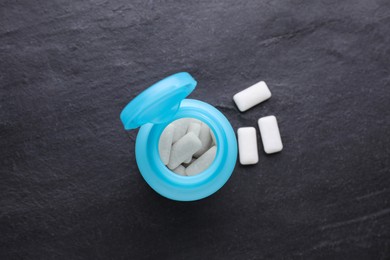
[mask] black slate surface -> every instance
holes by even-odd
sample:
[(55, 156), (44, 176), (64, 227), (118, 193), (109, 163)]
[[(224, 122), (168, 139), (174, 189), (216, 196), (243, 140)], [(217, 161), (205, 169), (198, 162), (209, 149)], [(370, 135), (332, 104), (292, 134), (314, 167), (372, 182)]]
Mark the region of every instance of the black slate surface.
[[(2, 0), (0, 7), (0, 259), (390, 259), (390, 2), (386, 0), (310, 1), (128, 1)], [(277, 116), (285, 148), (282, 153), (268, 156), (260, 151), (260, 164), (250, 167), (237, 166), (229, 182), (213, 196), (197, 202), (181, 203), (165, 199), (150, 189), (139, 174), (134, 157), (135, 130), (128, 137), (119, 120), (119, 113), (125, 104), (153, 82), (178, 71), (188, 71), (199, 81), (198, 87), (190, 97), (213, 104), (228, 117), (235, 129), (241, 126), (255, 126), (259, 117), (273, 114)], [(239, 113), (231, 99), (234, 93), (261, 80), (267, 82), (274, 96), (270, 100), (245, 113)]]

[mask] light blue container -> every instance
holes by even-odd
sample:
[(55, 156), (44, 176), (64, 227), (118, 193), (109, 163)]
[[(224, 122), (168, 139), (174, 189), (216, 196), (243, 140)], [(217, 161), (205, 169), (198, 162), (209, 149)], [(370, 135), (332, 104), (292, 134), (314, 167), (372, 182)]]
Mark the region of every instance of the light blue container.
[[(140, 172), (147, 183), (157, 192), (167, 198), (180, 201), (190, 201), (202, 199), (214, 193), (224, 185), (233, 172), (237, 158), (237, 141), (232, 127), (225, 116), (213, 106), (197, 100), (185, 99), (195, 88), (197, 83), (188, 72), (182, 72), (170, 76), (156, 83), (144, 91), (131, 101), (122, 111), (120, 117), (126, 130), (140, 128), (136, 141), (136, 159)], [(217, 144), (217, 153), (213, 162), (208, 169), (194, 176), (184, 176), (178, 175), (169, 170), (162, 162), (159, 155), (158, 146), (160, 135), (168, 124), (180, 118), (195, 118), (207, 123), (214, 133)]]

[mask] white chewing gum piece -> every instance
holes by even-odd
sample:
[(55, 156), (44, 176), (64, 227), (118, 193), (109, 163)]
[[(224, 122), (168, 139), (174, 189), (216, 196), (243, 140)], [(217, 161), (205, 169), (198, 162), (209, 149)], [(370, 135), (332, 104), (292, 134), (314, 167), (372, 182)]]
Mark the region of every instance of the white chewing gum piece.
[(172, 144), (173, 138), (173, 136), (175, 128), (173, 124), (169, 124), (164, 130), (161, 135), (159, 141), (159, 152), (161, 160), (165, 166), (166, 165), (167, 165), (169, 161)]
[(212, 138), (210, 133), (210, 129), (208, 125), (204, 123), (202, 123), (199, 135), (199, 139), (201, 140), (202, 146), (194, 155), (195, 158), (199, 157), (209, 149), (212, 143)]
[(239, 159), (239, 160), (242, 165), (250, 165), (258, 163), (259, 159), (258, 155), (257, 140), (256, 129), (253, 127), (241, 127), (243, 128), (239, 128), (237, 132), (238, 136)]
[(183, 162), (183, 163), (187, 164), (191, 163), (193, 157), (191, 155), (191, 157)]
[(201, 156), (190, 164), (186, 169), (186, 175), (188, 176), (192, 176), (202, 172), (208, 168), (210, 166), (214, 159), (216, 154), (217, 149), (216, 146), (213, 146)]
[(177, 142), (172, 145), (169, 162), (167, 166), (168, 166), (168, 168), (172, 170), (176, 168), (186, 160), (192, 157), (194, 153), (200, 149), (202, 145), (201, 142), (197, 136), (191, 132), (181, 137)]
[(173, 137), (173, 143), (177, 142), (180, 138), (184, 136), (187, 132), (189, 124), (190, 123), (192, 119), (190, 118), (184, 118), (176, 120), (172, 123), (175, 127), (175, 129)]
[(268, 87), (264, 81), (261, 81), (239, 92), (233, 96), (233, 99), (237, 106), (240, 111), (243, 112), (268, 99), (271, 97), (271, 93)]
[(216, 139), (214, 134), (212, 130), (211, 129), (210, 127), (209, 132), (210, 130), (210, 134), (212, 138), (212, 145), (216, 145)]
[(196, 122), (191, 122), (188, 127), (187, 133), (192, 132), (197, 136), (199, 136), (199, 135), (201, 128), (201, 124)]
[(177, 174), (182, 176), (186, 176), (185, 171), (185, 167), (181, 165), (178, 166), (178, 167), (172, 170), (173, 172)]
[[(201, 123), (200, 121), (196, 119), (192, 119), (188, 127), (187, 133), (193, 132), (192, 133), (199, 137), (199, 135), (201, 127)], [(191, 157), (184, 161), (184, 163), (189, 164), (192, 160), (192, 155)]]
[(190, 162), (189, 160), (188, 164), (187, 162), (183, 162), (183, 164), (181, 164), (185, 167), (188, 167), (192, 162), (196, 160), (193, 156)]
[(276, 117), (274, 116), (266, 116), (268, 117), (263, 117), (258, 120), (258, 123), (260, 131), (262, 141), (264, 149), (264, 151), (268, 154), (279, 152), (283, 149), (283, 145), (281, 139), (280, 133)]

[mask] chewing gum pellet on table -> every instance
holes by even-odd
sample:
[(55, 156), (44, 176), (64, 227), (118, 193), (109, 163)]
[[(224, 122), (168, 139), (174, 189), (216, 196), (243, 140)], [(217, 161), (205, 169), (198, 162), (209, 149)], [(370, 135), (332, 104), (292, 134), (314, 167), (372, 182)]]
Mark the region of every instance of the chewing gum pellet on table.
[(237, 106), (240, 111), (243, 112), (264, 101), (270, 98), (271, 97), (271, 93), (268, 87), (264, 81), (261, 81), (241, 91), (233, 96), (233, 99)]
[(282, 143), (278, 125), (277, 121), (275, 116), (266, 116), (268, 117), (263, 117), (258, 120), (259, 129), (260, 129), (261, 138), (263, 143), (264, 151), (268, 154), (279, 152), (283, 149), (283, 145)]
[(253, 127), (241, 127), (243, 128), (239, 128), (237, 132), (238, 136), (239, 158), (241, 164), (244, 165), (249, 165), (258, 163), (259, 158), (258, 157), (257, 138), (256, 133), (256, 129)]

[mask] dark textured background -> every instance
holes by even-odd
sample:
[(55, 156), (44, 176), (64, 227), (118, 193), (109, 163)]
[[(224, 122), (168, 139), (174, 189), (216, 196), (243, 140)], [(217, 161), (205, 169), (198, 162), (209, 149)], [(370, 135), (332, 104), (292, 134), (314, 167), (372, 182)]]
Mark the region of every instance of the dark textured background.
[[(309, 1), (138, 1), (120, 0), (80, 1), (58, 0), (52, 1), (2, 0), (0, 4), (0, 171), (0, 259), (390, 259), (390, 4), (389, 0)], [(179, 203), (161, 197), (148, 187), (137, 170), (134, 155), (135, 130), (130, 133), (130, 141), (121, 124), (118, 116), (125, 104), (153, 82), (178, 71), (188, 71), (199, 81), (198, 88), (190, 97), (210, 103), (220, 109), (231, 121), (235, 129), (241, 126), (255, 126), (259, 117), (273, 114), (277, 116), (285, 148), (281, 154), (266, 156), (261, 150), (259, 164), (249, 167), (237, 166), (229, 182), (218, 192), (207, 199), (190, 203)], [(243, 114), (238, 112), (231, 99), (234, 93), (260, 80), (266, 80), (273, 94), (270, 100)]]

